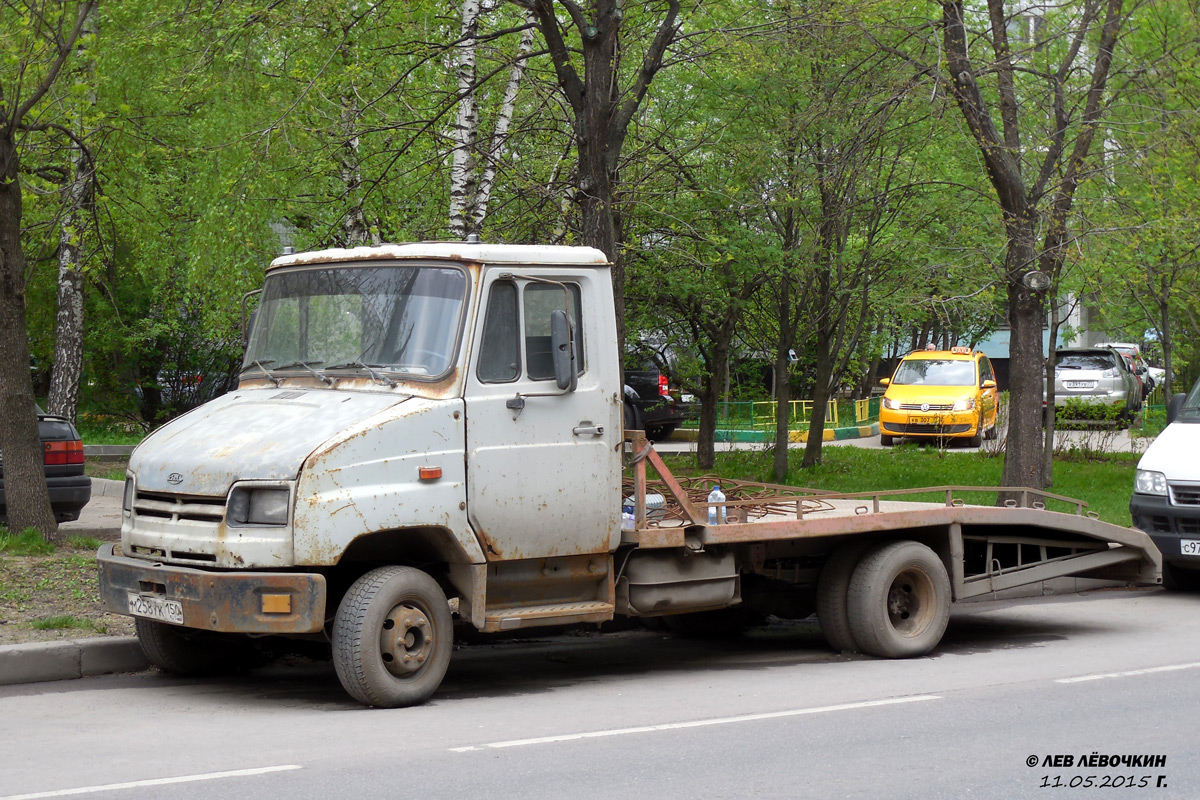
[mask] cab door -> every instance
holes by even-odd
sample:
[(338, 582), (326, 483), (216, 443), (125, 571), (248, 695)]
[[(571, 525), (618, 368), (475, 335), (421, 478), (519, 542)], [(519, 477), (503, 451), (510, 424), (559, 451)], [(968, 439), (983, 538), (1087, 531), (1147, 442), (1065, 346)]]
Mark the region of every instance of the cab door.
[[(603, 341), (601, 320), (612, 319), (611, 296), (596, 280), (609, 278), (584, 270), (514, 270), (510, 272), (484, 271), (481, 310), (466, 383), (467, 479), (468, 517), (489, 560), (510, 560), (610, 552), (620, 542), (621, 430), (616, 391), (615, 341)], [(550, 312), (565, 308), (572, 323), (577, 381), (574, 391), (557, 389), (550, 347)], [(612, 349), (611, 365), (603, 348)]]

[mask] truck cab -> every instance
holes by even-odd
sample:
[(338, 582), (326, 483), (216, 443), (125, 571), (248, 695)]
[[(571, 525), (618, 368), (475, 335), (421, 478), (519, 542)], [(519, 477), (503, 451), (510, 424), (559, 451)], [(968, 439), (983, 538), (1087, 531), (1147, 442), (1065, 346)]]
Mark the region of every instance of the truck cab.
[[(225, 634), (277, 634), (331, 638), (352, 623), (337, 623), (339, 603), (352, 596), (364, 607), (390, 603), (384, 615), (409, 604), (418, 609), (395, 621), (403, 631), (382, 662), (432, 656), (451, 640), (447, 631), (435, 642), (435, 620), (451, 608), (480, 631), (608, 619), (613, 615), (611, 552), (620, 544), (622, 406), (610, 277), (606, 256), (592, 248), (448, 243), (426, 243), (315, 252), (278, 257), (267, 270), (237, 389), (167, 424), (149, 436), (132, 455), (124, 491), (121, 555), (101, 554), (103, 592), (109, 609), (136, 616), (139, 634), (154, 663), (176, 672), (207, 665), (206, 651), (245, 649), (245, 642)], [(359, 686), (359, 698), (377, 705), (397, 702)], [(391, 591), (399, 569), (401, 598), (375, 599)]]

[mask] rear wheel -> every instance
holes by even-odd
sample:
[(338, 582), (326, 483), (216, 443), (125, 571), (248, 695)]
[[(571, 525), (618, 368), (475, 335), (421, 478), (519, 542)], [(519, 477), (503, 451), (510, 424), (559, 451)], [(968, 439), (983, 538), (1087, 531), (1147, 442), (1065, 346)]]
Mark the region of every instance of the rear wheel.
[(448, 667), (452, 649), (453, 623), (446, 597), (435, 580), (427, 574), (414, 568), (394, 566), (372, 570), (361, 577), (352, 585), (340, 604), (333, 625), (333, 661), (339, 680), (350, 695), (366, 705), (391, 708), (420, 704), (431, 697), (440, 684)]
[(823, 566), (818, 579), (817, 596), (817, 615), (822, 634), (832, 649), (838, 652), (857, 652), (859, 648), (850, 630), (847, 603), (847, 594), (852, 574), (866, 548), (864, 543), (846, 544), (834, 551)]
[(950, 598), (949, 580), (943, 563), (929, 547), (913, 541), (899, 541), (883, 545), (867, 553), (854, 570), (847, 593), (848, 618), (850, 633), (862, 652), (875, 656), (895, 658), (920, 656), (930, 652), (940, 641), (948, 622)]

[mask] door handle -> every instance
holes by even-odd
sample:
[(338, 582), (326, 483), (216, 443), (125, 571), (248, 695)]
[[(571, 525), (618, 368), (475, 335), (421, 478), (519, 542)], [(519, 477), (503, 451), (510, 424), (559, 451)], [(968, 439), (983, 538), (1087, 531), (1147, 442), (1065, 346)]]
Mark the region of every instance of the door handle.
[(581, 425), (573, 428), (573, 434), (576, 436), (585, 436), (589, 435), (594, 436), (602, 436), (604, 433), (604, 427), (600, 426), (581, 424)]

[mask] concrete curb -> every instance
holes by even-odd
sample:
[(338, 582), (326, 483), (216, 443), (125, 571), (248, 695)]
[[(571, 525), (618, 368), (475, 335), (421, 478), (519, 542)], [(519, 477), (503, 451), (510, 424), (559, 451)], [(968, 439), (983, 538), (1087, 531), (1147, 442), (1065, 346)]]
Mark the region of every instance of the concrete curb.
[(92, 496), (122, 497), (124, 488), (124, 482), (120, 481), (98, 478), (92, 478)]
[(117, 673), (141, 672), (150, 666), (135, 637), (103, 637), (90, 639), (34, 643), (0, 646), (0, 685), (7, 685), (75, 679)]

